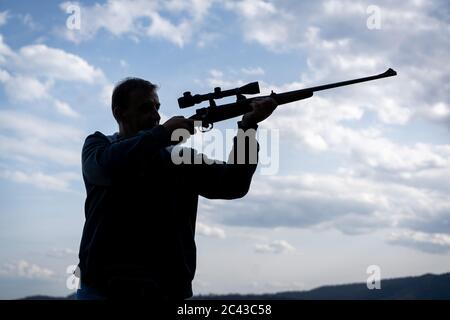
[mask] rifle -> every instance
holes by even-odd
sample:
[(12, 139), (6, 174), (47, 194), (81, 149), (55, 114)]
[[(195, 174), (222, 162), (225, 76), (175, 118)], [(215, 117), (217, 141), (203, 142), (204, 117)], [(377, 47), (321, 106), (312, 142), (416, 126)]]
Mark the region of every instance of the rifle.
[[(193, 106), (204, 101), (209, 101), (209, 107), (197, 109), (195, 114), (188, 119), (201, 121), (202, 127), (207, 129), (201, 131), (207, 131), (212, 129), (214, 123), (242, 115), (252, 110), (250, 104), (255, 98), (246, 98), (243, 94), (258, 94), (260, 91), (258, 82), (253, 82), (234, 89), (222, 91), (220, 87), (216, 87), (213, 92), (201, 95), (197, 94), (193, 96), (190, 92), (184, 92), (183, 96), (178, 99), (179, 108), (185, 108)], [(315, 92), (348, 85), (394, 76), (398, 75), (393, 69), (389, 68), (386, 72), (377, 75), (312, 87), (303, 89), (280, 93), (274, 93), (273, 90), (269, 96), (255, 97), (260, 98), (271, 97), (276, 101), (278, 105), (285, 104), (311, 97)], [(236, 96), (236, 102), (217, 106), (214, 99), (219, 99), (230, 96)]]

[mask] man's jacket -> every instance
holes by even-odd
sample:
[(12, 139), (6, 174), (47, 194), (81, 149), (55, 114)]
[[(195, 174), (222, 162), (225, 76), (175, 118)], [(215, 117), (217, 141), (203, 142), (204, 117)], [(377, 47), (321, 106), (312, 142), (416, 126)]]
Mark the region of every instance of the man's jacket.
[[(227, 163), (175, 164), (172, 159), (168, 148), (171, 144), (169, 133), (161, 124), (152, 129), (140, 131), (137, 135), (129, 138), (122, 138), (117, 134), (108, 137), (97, 131), (86, 138), (82, 152), (82, 172), (87, 194), (85, 205), (85, 222), (79, 251), (81, 282), (109, 295), (121, 292), (125, 295), (134, 290), (141, 292), (147, 290), (150, 294), (163, 295), (169, 298), (181, 299), (193, 296), (191, 284), (196, 270), (196, 248), (194, 239), (198, 200), (199, 195), (209, 199), (234, 199), (242, 197), (248, 192), (252, 177), (256, 169), (256, 163), (248, 164), (249, 158), (245, 159), (246, 163), (237, 163), (237, 144), (240, 139), (234, 138), (234, 145)], [(196, 153), (193, 149), (182, 148), (183, 152), (190, 152), (191, 161), (205, 155)], [(245, 146), (246, 152), (256, 142), (255, 135), (251, 134)]]

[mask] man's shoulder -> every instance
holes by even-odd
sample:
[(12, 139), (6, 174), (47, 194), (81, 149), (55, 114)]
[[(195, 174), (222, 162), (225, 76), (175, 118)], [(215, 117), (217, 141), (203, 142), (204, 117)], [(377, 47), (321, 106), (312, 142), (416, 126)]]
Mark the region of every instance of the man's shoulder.
[(111, 135), (106, 135), (103, 133), (99, 131), (94, 131), (96, 132), (92, 133), (86, 137), (85, 142), (91, 141), (94, 140), (101, 140), (108, 141), (111, 143), (117, 141), (119, 138), (118, 132)]
[(116, 141), (118, 140), (117, 134), (110, 135), (106, 135), (99, 131), (95, 131), (95, 132), (88, 135), (85, 139), (83, 146), (83, 153), (88, 152), (96, 148), (101, 146), (105, 146), (111, 144)]

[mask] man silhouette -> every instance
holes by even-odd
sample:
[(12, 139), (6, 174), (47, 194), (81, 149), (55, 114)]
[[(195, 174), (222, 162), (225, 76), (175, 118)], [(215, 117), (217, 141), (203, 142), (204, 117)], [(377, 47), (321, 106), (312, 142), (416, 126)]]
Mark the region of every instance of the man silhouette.
[[(119, 132), (108, 137), (97, 131), (86, 138), (82, 152), (82, 172), (87, 194), (85, 205), (85, 222), (79, 252), (79, 263), (81, 286), (77, 293), (77, 299), (100, 299), (121, 298), (163, 300), (174, 300), (190, 298), (193, 294), (191, 283), (194, 277), (196, 265), (195, 227), (198, 195), (211, 199), (234, 199), (242, 197), (247, 193), (257, 164), (249, 161), (250, 156), (245, 156), (245, 163), (239, 163), (239, 152), (253, 152), (257, 154), (257, 150), (250, 150), (250, 145), (256, 145), (255, 134), (257, 123), (267, 118), (276, 109), (276, 103), (272, 98), (258, 99), (253, 103), (253, 111), (244, 115), (238, 123), (238, 135), (246, 135), (246, 139), (234, 138), (234, 147), (227, 162), (174, 164), (168, 147), (177, 143), (171, 140), (172, 133), (179, 128), (194, 135), (194, 121), (180, 116), (173, 117), (161, 125), (158, 111), (160, 106), (156, 86), (150, 82), (139, 78), (127, 78), (115, 87), (112, 96), (112, 112), (119, 125)], [(193, 157), (200, 156), (193, 149), (183, 148)], [(239, 141), (244, 141), (244, 149), (238, 146)]]

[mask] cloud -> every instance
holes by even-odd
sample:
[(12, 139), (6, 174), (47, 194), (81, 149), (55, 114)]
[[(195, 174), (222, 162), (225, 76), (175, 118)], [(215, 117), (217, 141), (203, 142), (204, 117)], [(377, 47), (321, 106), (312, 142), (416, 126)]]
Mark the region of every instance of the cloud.
[[(96, 4), (92, 6), (80, 6), (80, 10), (81, 22), (79, 30), (70, 30), (67, 28), (59, 31), (65, 38), (71, 41), (78, 42), (89, 40), (93, 38), (101, 30), (105, 30), (116, 36), (126, 36), (137, 39), (145, 37), (165, 39), (180, 47), (190, 42), (194, 34), (198, 31), (204, 20), (210, 7), (214, 1), (199, 0), (181, 1), (177, 0), (167, 1), (146, 1), (140, 0), (126, 1), (121, 0), (117, 1), (108, 1), (103, 4)], [(60, 9), (66, 12), (67, 7), (75, 3), (69, 2), (65, 2), (60, 5)], [(180, 17), (176, 22), (170, 17), (174, 15)]]
[[(52, 122), (39, 117), (32, 116), (26, 113), (9, 110), (0, 110), (0, 151), (2, 158), (6, 158), (16, 160), (24, 158), (36, 163), (40, 160), (44, 160), (48, 163), (61, 165), (67, 167), (80, 166), (80, 154), (81, 146), (84, 134), (81, 130), (72, 126)], [(9, 172), (8, 177), (14, 177), (14, 174)], [(41, 175), (36, 172), (35, 177)]]
[(241, 70), (244, 74), (249, 75), (264, 75), (265, 73), (264, 69), (260, 67), (256, 67), (254, 68), (242, 68)]
[(127, 61), (123, 59), (120, 59), (119, 63), (122, 68), (127, 68), (129, 65)]
[(90, 85), (99, 85), (108, 88), (111, 86), (101, 70), (92, 66), (80, 57), (57, 48), (52, 48), (42, 44), (37, 44), (24, 46), (15, 52), (6, 45), (0, 34), (0, 66), (3, 65), (6, 70), (0, 68), (0, 81), (3, 85), (6, 93), (9, 99), (14, 102), (25, 103), (40, 101), (38, 100), (50, 102), (58, 113), (71, 118), (79, 118), (80, 116), (68, 103), (54, 96), (51, 92), (56, 82), (60, 81), (77, 82), (84, 83)]
[[(305, 174), (293, 176), (263, 176), (254, 178), (249, 194), (242, 200), (236, 200), (232, 202), (222, 201), (207, 202), (211, 205), (202, 208), (202, 212), (218, 222), (227, 225), (266, 228), (286, 227), (299, 228), (335, 229), (347, 234), (366, 234), (381, 229), (408, 228), (427, 233), (439, 231), (450, 234), (450, 230), (447, 224), (447, 231), (442, 226), (442, 221), (450, 220), (450, 200), (445, 193), (383, 181), (375, 181), (357, 177), (350, 177), (345, 174), (340, 175), (322, 174)], [(220, 217), (214, 214), (220, 212)]]
[(450, 234), (431, 233), (433, 234), (428, 233), (405, 230), (406, 231), (396, 232), (391, 234), (388, 240), (391, 244), (405, 246), (420, 250), (429, 253), (439, 254), (448, 253), (450, 250)]
[(299, 145), (299, 143), (314, 151), (329, 151), (349, 155), (357, 162), (365, 165), (365, 166), (393, 172), (410, 171), (417, 171), (429, 168), (442, 168), (449, 166), (448, 153), (442, 147), (424, 143), (416, 143), (412, 145), (407, 145), (393, 142), (377, 127), (357, 129), (347, 126), (348, 120), (359, 120), (362, 116), (361, 109), (351, 101), (346, 104), (335, 103), (334, 106), (329, 100), (317, 97), (308, 101), (296, 103), (287, 106), (283, 106), (283, 110), (274, 114), (264, 125), (270, 128), (283, 128), (282, 133), (289, 141)]
[(25, 14), (18, 14), (16, 15), (19, 20), (26, 26), (31, 30), (38, 30), (42, 28), (38, 23), (36, 23), (31, 14), (27, 13)]
[(5, 64), (6, 60), (6, 59), (10, 58), (14, 56), (14, 53), (10, 48), (3, 40), (3, 36), (0, 33), (0, 64)]
[[(363, 101), (347, 96), (337, 97), (333, 100), (318, 95), (307, 100), (281, 106), (271, 117), (262, 123), (264, 128), (280, 130), (282, 142), (302, 150), (307, 149), (313, 152), (325, 152), (340, 155), (352, 160), (353, 171), (361, 169), (366, 176), (369, 169), (384, 177), (387, 173), (395, 177), (410, 173), (416, 173), (429, 170), (450, 168), (449, 155), (445, 145), (435, 145), (431, 143), (421, 143), (407, 144), (392, 141), (384, 132), (384, 127), (377, 123), (365, 127), (357, 123), (363, 121), (374, 112), (365, 110)], [(235, 79), (214, 68), (210, 73), (211, 77), (205, 79), (209, 86), (224, 86), (229, 87), (242, 85), (244, 81)], [(402, 124), (409, 118), (408, 111), (404, 114), (391, 106), (390, 99), (386, 98), (380, 105), (384, 111), (378, 112), (389, 114), (393, 112), (395, 116), (382, 116), (391, 118), (385, 122)], [(300, 82), (287, 83), (280, 86), (274, 86), (261, 81), (261, 90), (263, 94), (268, 94), (272, 89), (276, 92), (282, 92), (303, 88), (304, 84)], [(415, 130), (411, 127), (404, 130)]]
[(0, 69), (0, 82), (5, 82), (9, 80), (10, 79), (10, 75), (6, 70)]
[[(40, 140), (32, 137), (9, 137), (4, 135), (0, 135), (0, 149), (2, 153), (2, 158), (17, 160), (26, 160), (27, 162), (31, 162), (35, 165), (44, 165), (40, 162), (44, 160), (47, 164), (64, 166), (65, 167), (78, 167), (81, 165), (80, 158), (81, 145), (77, 148), (75, 144), (62, 146), (55, 143), (47, 144), (44, 140)], [(81, 144), (82, 140), (78, 143)]]
[(45, 254), (48, 256), (54, 258), (63, 258), (68, 257), (72, 258), (77, 257), (78, 252), (72, 249), (68, 248), (62, 248), (56, 249), (58, 248), (54, 248), (52, 249)]
[(45, 118), (33, 116), (24, 112), (9, 110), (5, 109), (0, 111), (0, 130), (11, 132), (13, 132), (18, 136), (27, 137), (32, 137), (50, 143), (76, 143), (83, 139), (84, 134), (82, 130), (73, 126), (47, 120)]
[(7, 23), (7, 22), (9, 15), (8, 11), (2, 11), (4, 12), (0, 12), (0, 26), (1, 26)]
[(242, 79), (237, 80), (233, 77), (226, 77), (223, 71), (218, 69), (210, 69), (208, 72), (209, 75), (206, 77), (206, 81), (205, 81), (208, 88), (212, 87), (216, 87), (231, 88), (241, 86), (245, 84), (245, 83)]
[(255, 252), (260, 253), (268, 253), (277, 254), (291, 252), (295, 251), (295, 247), (294, 247), (286, 241), (284, 240), (275, 240), (270, 243), (266, 244), (256, 244), (255, 247)]
[(256, 281), (252, 283), (252, 286), (256, 289), (261, 292), (273, 292), (294, 291), (301, 291), (306, 289), (306, 287), (304, 283), (295, 281), (291, 282), (274, 281), (260, 282)]
[[(446, 2), (407, 1), (400, 3), (385, 1), (376, 2), (381, 10), (381, 30), (371, 30), (366, 26), (370, 1), (318, 1), (298, 2), (286, 0), (275, 2), (260, 0), (245, 0), (223, 3), (223, 8), (235, 14), (244, 40), (261, 46), (282, 58), (284, 54), (304, 56), (305, 65), (298, 78), (283, 84), (260, 82), (262, 94), (286, 91), (380, 73), (391, 67), (399, 71), (396, 77), (318, 93), (310, 99), (280, 107), (261, 127), (280, 130), (281, 145), (300, 152), (306, 164), (317, 157), (333, 160), (326, 161), (327, 174), (319, 174), (256, 178), (245, 201), (215, 202), (213, 207), (225, 214), (216, 220), (225, 224), (273, 228), (279, 226), (333, 228), (348, 234), (364, 234), (380, 229), (400, 229), (427, 234), (450, 234), (449, 225), (441, 223), (449, 219), (450, 146), (430, 134), (417, 135), (418, 130), (437, 129), (439, 125), (450, 126), (450, 68), (446, 61), (450, 59), (450, 21)], [(246, 83), (240, 78), (246, 74), (212, 69), (204, 82), (209, 86), (235, 87)]]
[(450, 117), (450, 108), (448, 104), (442, 101), (436, 103), (429, 108), (425, 111), (424, 112), (425, 116), (427, 116), (433, 120), (442, 122), (447, 123), (449, 123)]
[[(432, 120), (435, 113), (447, 117), (446, 108), (439, 104), (450, 100), (450, 67), (445, 61), (449, 60), (450, 30), (445, 1), (430, 2), (416, 1), (405, 1), (401, 3), (393, 3), (389, 1), (378, 1), (377, 5), (381, 11), (381, 30), (371, 30), (367, 28), (366, 23), (369, 16), (366, 9), (373, 4), (369, 1), (319, 1), (297, 2), (286, 0), (275, 3), (262, 0), (245, 0), (226, 3), (225, 8), (233, 11), (238, 17), (244, 38), (274, 52), (285, 51), (299, 52), (306, 57), (307, 69), (300, 75), (303, 83), (318, 83), (341, 78), (372, 74), (384, 71), (389, 66), (399, 70), (399, 75), (397, 79), (367, 86), (360, 85), (357, 93), (351, 92), (351, 99), (366, 109), (377, 113), (381, 121), (388, 124), (407, 124), (414, 116), (423, 117), (429, 114)], [(338, 91), (329, 97), (334, 101)], [(301, 13), (301, 18), (295, 18), (295, 13)]]
[(11, 263), (6, 263), (0, 266), (0, 276), (7, 277), (21, 278), (32, 279), (47, 279), (52, 278), (55, 274), (55, 272), (47, 268), (36, 265), (25, 260), (21, 260)]
[(211, 237), (221, 238), (222, 239), (226, 237), (225, 231), (222, 229), (218, 227), (213, 227), (200, 222), (197, 222), (196, 229), (196, 233), (200, 235)]
[(73, 81), (77, 81), (91, 84), (104, 81), (104, 75), (101, 70), (92, 66), (79, 56), (66, 52), (61, 49), (49, 47), (43, 44), (37, 44), (21, 47), (14, 62), (17, 71), (35, 76), (44, 77), (54, 80)]
[(45, 84), (33, 77), (27, 76), (17, 75), (19, 76), (8, 77), (4, 84), (6, 93), (11, 100), (21, 102), (27, 102), (34, 101), (40, 99), (47, 99), (50, 97), (48, 92), (50, 85), (50, 83)]
[(272, 50), (277, 51), (286, 47), (289, 41), (289, 24), (295, 19), (293, 15), (288, 14), (286, 10), (280, 10), (277, 6), (270, 2), (262, 0), (245, 0), (241, 1), (224, 2), (225, 9), (232, 11), (237, 15), (242, 24), (243, 33), (246, 40), (250, 42), (254, 41)]
[(45, 174), (41, 172), (35, 172), (27, 173), (20, 171), (16, 171), (4, 170), (0, 172), (0, 178), (8, 179), (14, 182), (21, 183), (29, 184), (41, 189), (47, 190), (62, 191), (69, 191), (70, 182), (74, 180), (80, 180), (79, 174), (75, 172), (65, 172), (52, 175)]
[(57, 111), (61, 114), (62, 114), (69, 117), (76, 118), (80, 117), (79, 113), (76, 112), (68, 103), (58, 100), (59, 99), (54, 99), (54, 101), (53, 101)]

